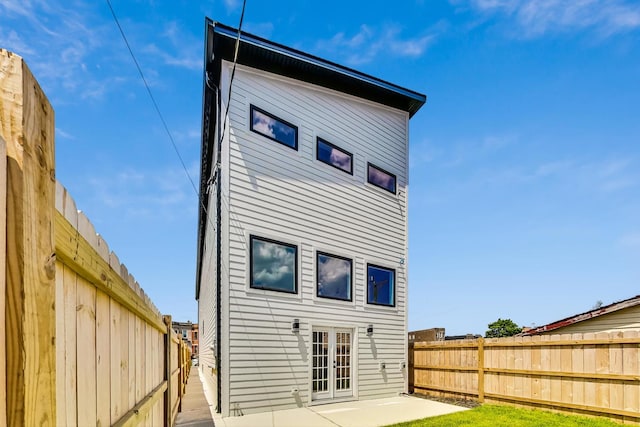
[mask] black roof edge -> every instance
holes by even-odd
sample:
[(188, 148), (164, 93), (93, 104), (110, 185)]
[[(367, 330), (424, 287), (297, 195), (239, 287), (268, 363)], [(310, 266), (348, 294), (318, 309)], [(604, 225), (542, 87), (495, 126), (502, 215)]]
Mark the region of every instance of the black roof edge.
[[(407, 111), (411, 117), (425, 104), (427, 99), (426, 95), (417, 92), (361, 72), (281, 44), (241, 31), (240, 36), (240, 47), (238, 57), (238, 63), (242, 64), (247, 62), (247, 57), (242, 55), (242, 47), (254, 47), (274, 55), (270, 57), (271, 62), (263, 61), (249, 65), (261, 69), (323, 86)], [(206, 18), (207, 26), (211, 26), (214, 34), (226, 38), (234, 44), (238, 37), (238, 30), (216, 21)], [(275, 67), (269, 67), (275, 63), (275, 57), (281, 58), (281, 62), (288, 61), (288, 71), (279, 70)], [(233, 61), (235, 50), (218, 49), (223, 59)], [(346, 83), (341, 85), (335, 81), (336, 75), (349, 80), (350, 90), (345, 90)], [(221, 59), (208, 56), (212, 53), (207, 50), (205, 60), (205, 68), (213, 59)], [(315, 76), (310, 73), (301, 72), (310, 68), (316, 69)], [(297, 70), (292, 70), (292, 63), (299, 64)], [(318, 73), (324, 73), (323, 78), (318, 78)]]

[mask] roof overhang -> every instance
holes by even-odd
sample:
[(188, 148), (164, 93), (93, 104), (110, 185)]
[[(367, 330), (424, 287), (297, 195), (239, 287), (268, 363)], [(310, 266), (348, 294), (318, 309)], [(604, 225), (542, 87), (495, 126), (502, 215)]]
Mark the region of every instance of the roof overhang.
[(207, 39), (205, 57), (205, 66), (209, 72), (213, 62), (222, 59), (229, 61), (234, 61), (236, 43), (239, 39), (237, 63), (254, 68), (335, 90), (405, 111), (412, 117), (426, 102), (426, 96), (422, 94), (306, 53), (242, 31), (238, 39), (238, 30), (207, 19)]

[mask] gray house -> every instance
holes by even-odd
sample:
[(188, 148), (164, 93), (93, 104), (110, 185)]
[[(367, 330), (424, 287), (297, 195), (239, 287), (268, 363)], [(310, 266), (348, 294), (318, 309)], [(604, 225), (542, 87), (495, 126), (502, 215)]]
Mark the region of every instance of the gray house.
[(409, 120), (424, 104), (426, 96), (285, 46), (207, 20), (206, 35), (196, 297), (199, 306), (200, 366), (208, 388), (214, 392), (218, 412), (225, 416), (341, 401), (387, 397), (406, 391), (407, 331), (407, 212)]

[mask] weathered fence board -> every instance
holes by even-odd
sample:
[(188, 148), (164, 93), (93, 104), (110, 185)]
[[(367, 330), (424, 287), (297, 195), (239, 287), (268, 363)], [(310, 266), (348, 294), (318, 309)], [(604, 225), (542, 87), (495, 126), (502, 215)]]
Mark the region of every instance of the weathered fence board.
[(12, 426), (39, 425), (56, 422), (56, 403), (55, 294), (55, 264), (52, 217), (55, 195), (54, 134), (54, 112), (44, 93), (21, 57), (0, 48), (0, 135), (6, 143), (6, 271), (5, 334), (6, 362), (7, 424)]
[[(542, 336), (417, 343), (411, 344), (409, 359), (413, 361), (413, 387), (417, 393), (440, 396), (463, 396), (476, 398), (480, 401), (491, 401), (522, 405), (546, 407), (565, 411), (601, 415), (631, 423), (640, 423), (640, 359), (639, 355), (640, 339), (637, 331)], [(463, 357), (463, 352), (472, 352)]]
[[(0, 321), (4, 322), (5, 316), (6, 270), (6, 253), (4, 249), (6, 246), (6, 200), (7, 178), (7, 170), (6, 143), (0, 134), (0, 249), (0, 279)], [(6, 364), (5, 327), (3, 323), (0, 328), (0, 384), (6, 385)], [(6, 412), (7, 404), (7, 398), (6, 387), (0, 385), (0, 425), (4, 426), (7, 425)]]

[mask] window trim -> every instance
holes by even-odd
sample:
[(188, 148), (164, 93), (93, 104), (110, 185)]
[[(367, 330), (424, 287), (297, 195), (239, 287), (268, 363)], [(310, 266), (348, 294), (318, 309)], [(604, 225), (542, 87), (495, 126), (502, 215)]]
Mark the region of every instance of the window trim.
[[(317, 298), (329, 299), (333, 300), (349, 302), (353, 302), (353, 286), (354, 268), (354, 264), (353, 259), (346, 257), (337, 255), (322, 251), (316, 251), (315, 264), (316, 262), (316, 274), (315, 287), (316, 291), (315, 294)], [(334, 258), (345, 260), (350, 262), (350, 269), (349, 292), (349, 299), (319, 295), (318, 291), (319, 273), (319, 266), (318, 257), (322, 255)]]
[[(325, 139), (318, 136), (316, 139), (316, 160), (324, 164), (328, 165), (345, 173), (347, 173), (353, 176), (353, 169), (354, 157), (352, 153), (330, 142)], [(332, 148), (337, 150), (349, 156), (351, 160), (350, 165), (350, 170), (346, 170), (342, 168), (331, 163), (325, 161), (319, 158), (319, 151), (318, 147), (320, 142), (329, 146)]]
[[(397, 290), (396, 275), (396, 269), (384, 266), (371, 263), (366, 263), (366, 287), (367, 291), (366, 300), (366, 304), (371, 305), (387, 307), (395, 307), (396, 305)], [(369, 302), (369, 268), (372, 267), (389, 271), (393, 273), (393, 300), (392, 304), (386, 304), (371, 302)]]
[[(298, 294), (298, 245), (284, 242), (251, 234), (250, 233), (249, 252), (249, 285), (250, 289), (265, 291), (269, 291), (290, 294)], [(267, 287), (262, 287), (254, 286), (253, 280), (254, 272), (253, 261), (254, 257), (253, 250), (253, 241), (256, 240), (279, 245), (295, 249), (294, 256), (294, 272), (293, 276), (294, 286), (294, 290), (292, 291)]]
[[(299, 130), (297, 126), (270, 113), (250, 103), (249, 126), (250, 130), (255, 133), (261, 136), (276, 142), (284, 146), (294, 150), (298, 152), (298, 136)], [(254, 111), (256, 111), (269, 117), (272, 119), (277, 121), (294, 129), (295, 134), (294, 141), (294, 146), (289, 145), (275, 138), (258, 131), (254, 129), (253, 119)]]
[[(367, 177), (367, 183), (384, 190), (393, 194), (397, 194), (397, 176), (394, 174), (370, 162), (367, 162), (367, 169), (366, 173)], [(369, 169), (371, 167), (379, 171), (389, 175), (393, 177), (394, 181), (394, 190), (392, 191), (380, 185), (375, 183), (370, 180)]]

